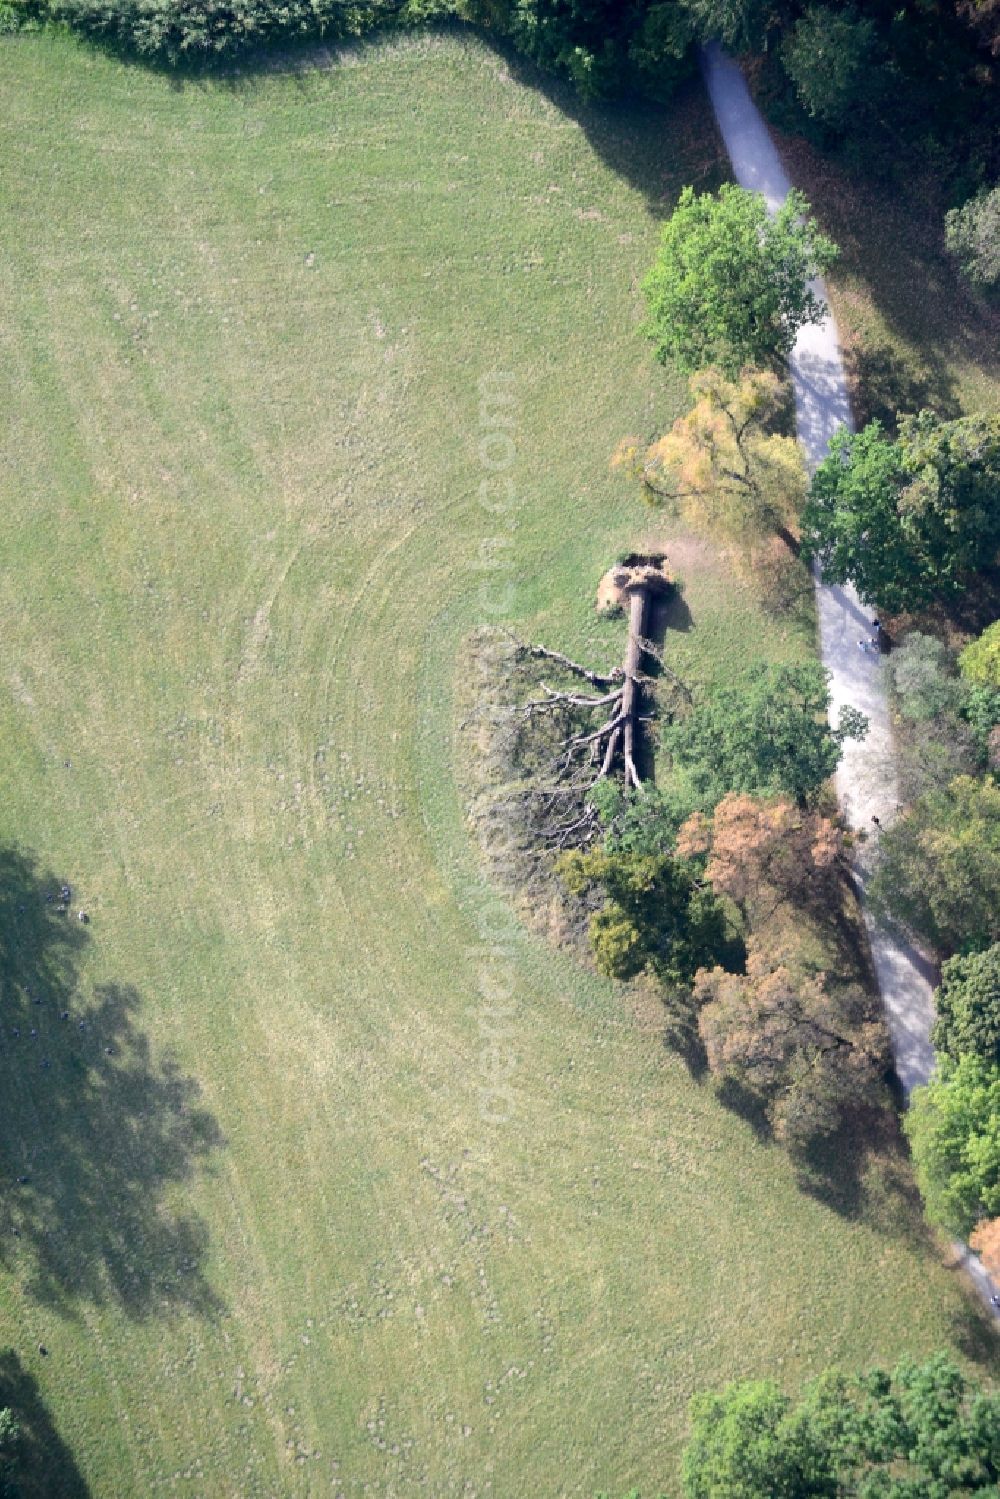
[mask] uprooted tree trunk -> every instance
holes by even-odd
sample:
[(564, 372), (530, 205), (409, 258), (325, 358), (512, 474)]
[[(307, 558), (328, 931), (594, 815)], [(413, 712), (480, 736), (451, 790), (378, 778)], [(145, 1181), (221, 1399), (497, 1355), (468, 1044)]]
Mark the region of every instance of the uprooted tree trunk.
[[(514, 712), (526, 722), (562, 715), (572, 720), (573, 730), (557, 743), (547, 774), (548, 785), (533, 788), (546, 814), (543, 818), (545, 837), (563, 847), (574, 839), (590, 836), (597, 817), (588, 797), (598, 783), (617, 772), (627, 786), (642, 793), (642, 781), (637, 764), (638, 728), (644, 717), (644, 676), (640, 668), (644, 654), (660, 655), (646, 636), (646, 625), (653, 598), (672, 588), (662, 558), (632, 558), (608, 575), (614, 587), (610, 602), (627, 605), (629, 625), (624, 665), (607, 674), (592, 671), (566, 656), (539, 645), (516, 642), (518, 651), (526, 657), (551, 662), (598, 690), (593, 693), (556, 689), (542, 681), (543, 696), (520, 705)], [(601, 721), (594, 727), (592, 714), (601, 713)]]

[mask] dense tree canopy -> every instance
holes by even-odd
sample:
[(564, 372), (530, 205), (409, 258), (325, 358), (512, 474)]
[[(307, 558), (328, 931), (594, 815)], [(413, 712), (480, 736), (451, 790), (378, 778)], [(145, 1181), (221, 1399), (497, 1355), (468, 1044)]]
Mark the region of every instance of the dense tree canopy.
[(687, 987), (699, 966), (725, 961), (733, 949), (723, 912), (710, 889), (701, 883), (692, 867), (668, 854), (643, 854), (603, 850), (574, 851), (563, 856), (557, 867), (571, 893), (581, 895), (596, 887), (606, 896), (605, 904), (592, 915), (588, 931), (597, 969), (609, 976), (626, 980), (648, 970), (670, 989)]
[(797, 1404), (770, 1382), (736, 1383), (719, 1394), (696, 1395), (691, 1405), (691, 1436), (682, 1465), (686, 1499), (807, 1499), (826, 1495), (839, 1499), (977, 1499), (995, 1493), (1000, 1476), (1000, 1394), (983, 1392), (941, 1353), (920, 1364), (905, 1359), (891, 1373), (880, 1370), (854, 1376), (831, 1370), (809, 1385)]
[(978, 637), (967, 645), (959, 657), (959, 668), (963, 677), (974, 686), (1000, 689), (1000, 619), (985, 629)]
[(789, 354), (800, 326), (822, 319), (826, 308), (813, 291), (810, 282), (830, 265), (838, 252), (809, 216), (809, 206), (801, 195), (793, 192), (775, 215), (770, 216), (762, 195), (725, 183), (716, 194), (697, 194), (685, 187), (670, 219), (664, 225), (657, 257), (643, 284), (648, 310), (646, 331), (655, 344), (657, 359), (693, 371), (712, 365), (735, 377), (744, 365), (765, 365)]
[(677, 851), (684, 858), (706, 857), (705, 875), (716, 892), (735, 902), (752, 929), (769, 919), (783, 902), (804, 904), (822, 893), (834, 873), (843, 847), (843, 835), (832, 821), (818, 813), (804, 810), (786, 798), (763, 800), (732, 792), (719, 802), (711, 819), (697, 812), (678, 830)]
[(960, 710), (965, 696), (963, 685), (956, 674), (946, 646), (942, 641), (919, 631), (911, 631), (890, 657), (890, 667), (899, 709), (903, 716), (914, 722), (926, 721)]
[(937, 1015), (933, 1036), (935, 1047), (955, 1059), (966, 1054), (980, 1057), (986, 1061), (1000, 1064), (1000, 942), (981, 952), (953, 958), (942, 966), (942, 980), (934, 998)]
[(886, 1065), (886, 1033), (880, 1021), (872, 1018), (868, 999), (859, 987), (832, 981), (803, 961), (801, 952), (792, 944), (774, 949), (759, 937), (750, 938), (745, 975), (727, 973), (718, 968), (698, 972), (693, 995), (700, 1008), (699, 1029), (712, 1073), (734, 1077), (761, 1099), (778, 1138), (790, 1144), (804, 1143), (838, 1127), (845, 1108), (877, 1100), (882, 1072)]
[(1000, 287), (1000, 185), (988, 191), (982, 191), (959, 208), (949, 211), (945, 219), (945, 237), (948, 248), (957, 260), (964, 274), (974, 285), (984, 288)]
[(704, 807), (713, 806), (729, 791), (777, 795), (785, 793), (805, 804), (835, 769), (846, 737), (862, 738), (867, 731), (867, 720), (853, 710), (843, 710), (839, 728), (831, 729), (828, 722), (829, 696), (826, 673), (817, 662), (791, 666), (755, 663), (738, 685), (710, 690), (686, 717), (664, 729), (663, 743), (678, 765), (685, 769)]
[(696, 1396), (691, 1403), (692, 1434), (683, 1459), (684, 1490), (689, 1499), (808, 1499), (812, 1496), (835, 1496), (837, 1491), (830, 1457), (806, 1418), (793, 1408), (790, 1400), (769, 1380), (732, 1385), (722, 1394), (707, 1393)]
[(911, 1146), (917, 1178), (929, 1220), (950, 1232), (966, 1237), (979, 1220), (1000, 1215), (1000, 1066), (977, 1056), (964, 1056), (955, 1062), (946, 1057), (928, 1084), (914, 1090), (903, 1124)]
[(905, 924), (943, 955), (986, 948), (1000, 939), (1000, 788), (991, 776), (982, 781), (960, 775), (943, 790), (926, 793), (897, 823), (884, 831), (880, 843), (880, 862), (870, 889), (875, 904)]
[(980, 415), (945, 421), (928, 411), (901, 420), (899, 437), (894, 440), (874, 421), (855, 436), (843, 430), (832, 438), (830, 454), (814, 476), (802, 523), (804, 551), (819, 561), (829, 582), (853, 581), (864, 599), (890, 613), (921, 607), (961, 591), (973, 572), (992, 562), (1000, 545), (1000, 508), (995, 501), (1000, 479), (1000, 417)]
[(881, 75), (878, 67), (880, 50), (874, 21), (851, 8), (836, 9), (823, 5), (810, 5), (786, 36), (782, 52), (784, 66), (806, 111), (824, 124), (839, 130), (870, 109), (881, 90)]

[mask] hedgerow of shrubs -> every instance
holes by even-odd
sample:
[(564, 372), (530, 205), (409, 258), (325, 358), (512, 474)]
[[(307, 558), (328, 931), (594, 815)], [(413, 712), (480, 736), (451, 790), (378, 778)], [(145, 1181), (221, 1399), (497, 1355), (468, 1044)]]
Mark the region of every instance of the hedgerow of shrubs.
[(361, 4), (346, 4), (341, 0), (200, 0), (49, 0), (41, 6), (44, 15), (108, 46), (173, 64), (221, 61), (274, 43), (310, 39), (346, 40), (375, 27), (413, 24), (454, 13), (452, 0), (374, 0)]

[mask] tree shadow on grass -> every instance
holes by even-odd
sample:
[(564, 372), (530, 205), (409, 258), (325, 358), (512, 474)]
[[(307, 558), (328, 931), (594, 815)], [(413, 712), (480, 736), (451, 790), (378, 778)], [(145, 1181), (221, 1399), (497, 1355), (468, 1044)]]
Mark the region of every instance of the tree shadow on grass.
[(692, 63), (691, 76), (682, 80), (668, 105), (633, 98), (600, 104), (583, 99), (568, 80), (546, 72), (516, 51), (506, 39), (456, 19), (445, 19), (415, 31), (375, 30), (356, 38), (279, 42), (224, 60), (171, 65), (161, 59), (140, 57), (110, 40), (90, 39), (91, 44), (116, 57), (124, 66), (160, 73), (174, 90), (222, 88), (237, 94), (253, 89), (259, 81), (275, 75), (300, 80), (304, 89), (314, 73), (336, 71), (347, 60), (354, 62), (408, 36), (450, 36), (482, 45), (495, 55), (507, 78), (537, 93), (580, 127), (596, 154), (618, 176), (640, 192), (650, 210), (661, 217), (671, 210), (682, 187), (689, 184), (701, 191), (713, 190), (730, 176), (711, 117), (704, 89)]
[(853, 345), (844, 354), (844, 364), (850, 387), (853, 413), (857, 427), (877, 419), (889, 432), (897, 431), (897, 414), (915, 413), (925, 408), (933, 409), (942, 417), (953, 420), (961, 411), (954, 378), (942, 359), (930, 353), (927, 364), (918, 365), (902, 356), (888, 344)]
[(697, 1016), (679, 1008), (675, 1010), (668, 1009), (667, 1019), (662, 1036), (664, 1047), (682, 1061), (693, 1081), (703, 1081), (708, 1071), (707, 1055), (698, 1029)]
[(501, 58), (513, 80), (540, 94), (581, 129), (597, 156), (620, 178), (641, 194), (649, 211), (661, 218), (671, 212), (682, 187), (690, 185), (700, 192), (714, 190), (732, 175), (724, 156), (701, 80), (694, 72), (678, 86), (668, 105), (632, 98), (603, 104), (582, 99), (569, 82), (549, 74), (496, 38), (476, 32), (476, 36)]
[(774, 1134), (762, 1099), (736, 1077), (727, 1076), (720, 1079), (715, 1088), (716, 1097), (723, 1107), (734, 1113), (750, 1127), (759, 1143), (772, 1143)]
[(18, 849), (0, 848), (0, 1083), (6, 1122), (0, 1142), (0, 1263), (21, 1273), (27, 1295), (64, 1315), (74, 1315), (77, 1303), (116, 1304), (130, 1317), (141, 1318), (174, 1308), (211, 1316), (222, 1310), (201, 1269), (207, 1245), (207, 1229), (198, 1215), (176, 1204), (178, 1193), (223, 1142), (217, 1123), (199, 1103), (199, 1086), (168, 1056), (156, 1057), (138, 1024), (141, 998), (131, 986), (105, 983), (86, 997), (78, 985), (78, 967), (90, 933), (58, 897), (63, 882)]
[(0, 1354), (0, 1408), (11, 1408), (16, 1417), (20, 1431), (16, 1469), (16, 1493), (19, 1499), (87, 1499), (90, 1491), (68, 1448), (59, 1435), (39, 1391), (37, 1380), (21, 1363), (15, 1351), (8, 1350)]
[(923, 1218), (922, 1207), (896, 1117), (891, 1108), (859, 1107), (846, 1114), (839, 1127), (831, 1133), (814, 1138), (793, 1154), (799, 1188), (844, 1218), (864, 1221), (897, 1236), (902, 1235), (926, 1242), (928, 1234)]

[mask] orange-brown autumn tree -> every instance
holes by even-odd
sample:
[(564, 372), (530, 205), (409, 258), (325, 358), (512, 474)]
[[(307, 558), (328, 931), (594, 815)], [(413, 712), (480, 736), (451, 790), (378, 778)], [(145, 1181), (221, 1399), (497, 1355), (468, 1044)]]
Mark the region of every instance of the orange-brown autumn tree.
[(735, 902), (752, 928), (761, 925), (787, 899), (800, 903), (825, 896), (843, 848), (843, 834), (834, 822), (818, 813), (804, 810), (787, 798), (764, 800), (733, 792), (720, 801), (711, 818), (697, 812), (683, 824), (678, 834), (677, 854), (685, 859), (707, 854), (706, 876), (718, 895), (726, 895)]
[(970, 1236), (970, 1246), (980, 1257), (986, 1270), (995, 1278), (1000, 1278), (1000, 1217), (981, 1221)]
[(749, 938), (746, 975), (735, 975), (718, 968), (698, 972), (693, 995), (700, 1006), (699, 1029), (710, 1069), (716, 1076), (736, 1078), (762, 1101), (777, 1137), (793, 1145), (836, 1128), (848, 1107), (877, 1100), (887, 1054), (885, 1027), (872, 1017), (869, 1000), (859, 986), (830, 981), (825, 973), (807, 970), (794, 946), (767, 950), (758, 938)]

